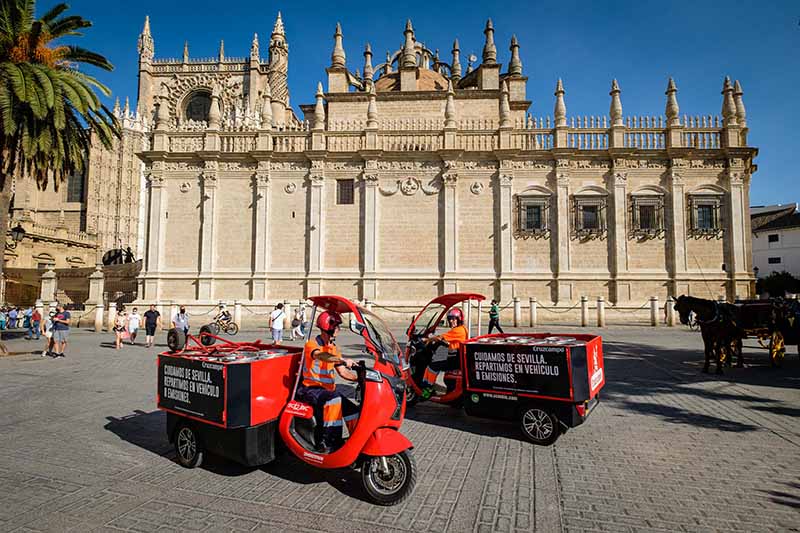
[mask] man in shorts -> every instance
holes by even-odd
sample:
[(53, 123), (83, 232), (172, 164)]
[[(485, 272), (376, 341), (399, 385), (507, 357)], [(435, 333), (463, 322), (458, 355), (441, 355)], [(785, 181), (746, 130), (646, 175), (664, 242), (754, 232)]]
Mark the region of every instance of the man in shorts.
[(148, 311), (144, 313), (146, 336), (146, 347), (152, 347), (154, 342), (154, 338), (156, 330), (160, 326), (161, 322), (160, 313), (156, 310), (155, 305), (151, 304)]
[(57, 312), (53, 320), (53, 331), (54, 353), (54, 357), (65, 357), (65, 352), (69, 335), (71, 315), (65, 308), (63, 304), (59, 303), (57, 307)]

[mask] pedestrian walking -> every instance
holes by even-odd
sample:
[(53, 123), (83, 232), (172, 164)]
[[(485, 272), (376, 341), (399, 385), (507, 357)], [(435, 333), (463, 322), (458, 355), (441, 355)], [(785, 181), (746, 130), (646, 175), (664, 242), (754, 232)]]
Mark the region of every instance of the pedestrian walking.
[(124, 307), (121, 307), (115, 318), (113, 329), (115, 336), (115, 346), (118, 351), (123, 347), (123, 342), (127, 332), (126, 328), (127, 324), (127, 314), (125, 311)]
[(491, 305), (489, 313), (489, 317), (488, 334), (492, 333), (493, 328), (496, 328), (501, 334), (505, 332), (500, 325), (500, 315), (497, 300), (491, 300)]
[(45, 338), (45, 345), (41, 355), (42, 357), (55, 355), (53, 353), (54, 342), (53, 335), (53, 328), (54, 324), (53, 319), (55, 316), (55, 312), (50, 312), (46, 318), (41, 324), (41, 331)]
[(134, 345), (138, 330), (140, 326), (141, 322), (141, 315), (138, 314), (138, 308), (134, 307), (131, 313), (128, 317), (127, 329), (130, 337), (130, 344)]
[(28, 333), (26, 339), (30, 340), (31, 339), (40, 340), (41, 315), (38, 309), (34, 309), (29, 319), (28, 324), (29, 322)]
[(146, 336), (146, 347), (152, 347), (153, 345), (155, 333), (157, 328), (160, 327), (161, 321), (160, 313), (156, 310), (155, 305), (151, 304), (149, 310), (144, 313)]
[(59, 303), (57, 306), (57, 312), (53, 320), (54, 357), (65, 357), (65, 353), (68, 342), (70, 328), (71, 314), (65, 308), (63, 304)]
[(0, 330), (4, 330), (6, 329), (7, 321), (7, 310), (4, 306), (3, 308), (0, 308)]
[(30, 332), (30, 324), (33, 308), (30, 306), (23, 311), (22, 310), (23, 328)]
[(8, 329), (15, 329), (16, 327), (16, 323), (18, 314), (17, 309), (12, 307), (9, 312), (8, 315)]
[(278, 303), (274, 311), (270, 314), (269, 323), (269, 327), (271, 331), (273, 342), (276, 345), (280, 345), (282, 338), (285, 314), (282, 303)]
[(189, 316), (186, 312), (185, 306), (181, 306), (178, 313), (172, 318), (172, 327), (178, 329), (182, 330), (186, 336), (186, 340), (188, 344), (189, 322)]
[(301, 305), (296, 311), (294, 317), (292, 321), (292, 327), (291, 340), (295, 340), (297, 338), (303, 338), (305, 335), (303, 328), (306, 321), (306, 313), (305, 306)]

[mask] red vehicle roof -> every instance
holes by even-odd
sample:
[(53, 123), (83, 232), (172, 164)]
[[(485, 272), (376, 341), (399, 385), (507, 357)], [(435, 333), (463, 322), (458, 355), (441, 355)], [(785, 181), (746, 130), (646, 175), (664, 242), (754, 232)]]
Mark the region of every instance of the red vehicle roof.
[(316, 306), (321, 307), (329, 311), (333, 311), (341, 314), (344, 313), (357, 313), (357, 306), (352, 302), (346, 298), (340, 296), (330, 295), (326, 295), (324, 296), (313, 296), (309, 298)]
[(446, 307), (450, 307), (453, 305), (465, 300), (473, 300), (482, 301), (486, 299), (483, 295), (476, 293), (448, 293), (450, 294), (445, 294), (431, 300), (427, 305), (436, 304), (441, 304)]

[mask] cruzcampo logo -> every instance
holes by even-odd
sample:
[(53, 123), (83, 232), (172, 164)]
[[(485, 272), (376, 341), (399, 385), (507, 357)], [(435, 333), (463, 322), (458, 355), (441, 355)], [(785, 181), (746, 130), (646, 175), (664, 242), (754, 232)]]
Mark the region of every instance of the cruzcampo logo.
[(471, 397), (472, 402), (474, 403), (478, 403), (480, 398), (478, 394), (472, 394)]

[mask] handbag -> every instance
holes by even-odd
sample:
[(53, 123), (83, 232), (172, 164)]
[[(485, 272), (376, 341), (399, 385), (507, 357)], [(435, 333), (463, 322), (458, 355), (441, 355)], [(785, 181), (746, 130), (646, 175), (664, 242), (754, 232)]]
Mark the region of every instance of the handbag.
[(293, 328), (296, 327), (300, 326), (301, 321), (297, 318), (296, 318), (292, 320), (291, 325)]

